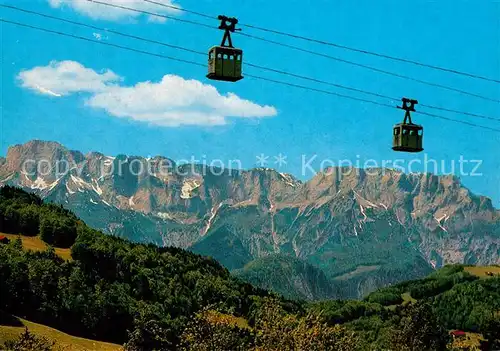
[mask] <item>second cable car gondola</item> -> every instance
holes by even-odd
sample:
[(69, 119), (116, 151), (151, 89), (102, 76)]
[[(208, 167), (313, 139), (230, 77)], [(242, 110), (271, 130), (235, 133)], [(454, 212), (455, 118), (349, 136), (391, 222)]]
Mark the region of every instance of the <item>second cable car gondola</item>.
[(212, 47), (209, 51), (208, 72), (207, 78), (214, 80), (231, 82), (235, 82), (243, 79), (242, 72), (243, 51), (233, 47), (231, 36), (231, 32), (237, 31), (236, 25), (239, 21), (235, 18), (229, 18), (225, 16), (220, 16), (218, 17), (221, 22), (219, 29), (224, 30), (224, 36), (221, 45)]
[(403, 104), (401, 109), (405, 110), (405, 117), (403, 123), (397, 124), (393, 127), (393, 150), (401, 152), (419, 152), (423, 151), (423, 127), (412, 122), (411, 116), (411, 112), (415, 112), (415, 106), (419, 102), (416, 100), (402, 98)]

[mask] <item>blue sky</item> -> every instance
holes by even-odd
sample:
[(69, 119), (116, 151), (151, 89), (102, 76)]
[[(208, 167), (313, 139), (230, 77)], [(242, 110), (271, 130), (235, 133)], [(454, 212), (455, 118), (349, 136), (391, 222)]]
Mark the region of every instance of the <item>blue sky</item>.
[[(254, 167), (260, 153), (269, 156), (269, 166), (307, 180), (313, 176), (309, 171), (302, 175), (302, 155), (308, 161), (316, 154), (312, 167), (319, 170), (321, 160), (377, 161), (402, 159), (407, 163), (415, 158), (423, 160), (425, 156), (394, 153), (391, 149), (391, 127), (404, 117), (400, 111), (247, 78), (235, 84), (215, 83), (206, 79), (204, 68), (142, 55), (4, 24), (2, 32), (0, 155), (5, 155), (9, 145), (34, 139), (53, 140), (83, 152), (94, 150), (107, 154), (162, 155), (175, 159), (240, 160), (245, 168)], [(376, 1), (267, 1), (177, 0), (179, 6), (208, 14), (236, 16), (243, 22), (460, 70), (500, 79), (500, 4), (496, 1)], [(500, 117), (500, 104), (438, 89), (235, 35), (235, 45), (245, 49), (245, 61), (392, 96), (417, 98), (421, 103)], [(416, 114), (414, 120), (425, 127), (425, 154), (446, 167), (439, 172), (449, 172), (455, 161), (457, 173), (459, 159), (483, 161), (476, 176), (461, 175), (463, 183), (477, 193), (491, 197), (496, 205), (500, 206), (500, 134)], [(203, 51), (220, 42), (222, 33), (170, 20), (163, 23), (143, 17), (104, 12), (84, 5), (85, 0), (3, 0), (4, 3)], [(245, 32), (404, 74), (500, 99), (500, 84), (472, 79), (392, 61), (245, 29)], [(205, 59), (200, 56), (0, 8), (1, 17), (95, 39), (95, 33), (103, 41), (205, 63)], [(368, 97), (248, 68), (248, 73), (372, 99)], [(450, 117), (500, 128), (500, 123), (443, 113)], [(218, 25), (210, 20), (182, 13), (172, 13), (177, 17)], [(287, 164), (274, 165), (274, 157), (280, 154), (287, 156)], [(142, 8), (141, 0), (112, 0)], [(149, 5), (148, 9), (159, 12), (165, 9)], [(474, 167), (467, 164), (465, 171), (470, 174)], [(191, 125), (178, 125), (183, 119)]]

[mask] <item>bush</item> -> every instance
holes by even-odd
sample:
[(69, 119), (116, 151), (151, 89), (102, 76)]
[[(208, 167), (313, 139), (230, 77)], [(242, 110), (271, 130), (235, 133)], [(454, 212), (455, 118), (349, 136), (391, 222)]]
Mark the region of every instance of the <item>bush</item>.
[(182, 335), (182, 345), (180, 349), (183, 351), (222, 351), (228, 350), (237, 351), (247, 351), (254, 350), (255, 336), (253, 332), (250, 328), (241, 327), (233, 322), (236, 318), (232, 316), (221, 314), (215, 311), (208, 310), (196, 315), (184, 331)]
[(400, 292), (398, 291), (393, 291), (386, 289), (387, 290), (382, 289), (382, 290), (372, 293), (368, 296), (366, 300), (369, 302), (373, 303), (377, 303), (384, 306), (394, 305), (398, 305), (402, 303), (403, 299)]
[(50, 351), (55, 350), (54, 345), (56, 343), (44, 337), (40, 337), (30, 333), (26, 326), (25, 330), (17, 339), (8, 341), (4, 343), (2, 350), (9, 351)]
[(40, 226), (40, 212), (35, 205), (29, 205), (29, 206), (21, 208), (18, 213), (19, 213), (19, 232), (25, 235), (30, 236), (34, 236), (38, 235)]
[(68, 248), (72, 246), (76, 239), (77, 235), (77, 229), (76, 222), (71, 219), (56, 215), (52, 214), (46, 214), (43, 218), (40, 224), (40, 233), (42, 240), (49, 244), (57, 247)]

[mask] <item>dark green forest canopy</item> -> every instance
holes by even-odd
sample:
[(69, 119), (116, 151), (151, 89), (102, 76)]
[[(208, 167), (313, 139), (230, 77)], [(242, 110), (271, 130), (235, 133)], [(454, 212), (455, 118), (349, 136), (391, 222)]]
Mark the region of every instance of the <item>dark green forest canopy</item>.
[[(140, 334), (145, 343), (152, 342), (157, 347), (170, 347), (176, 344), (183, 327), (191, 315), (204, 307), (209, 306), (248, 318), (255, 300), (273, 295), (233, 278), (226, 269), (214, 260), (176, 248), (161, 248), (151, 245), (136, 244), (98, 232), (88, 227), (69, 212), (56, 205), (42, 203), (40, 199), (15, 188), (5, 187), (0, 190), (0, 232), (34, 235), (40, 231), (44, 240), (44, 226), (51, 226), (49, 243), (71, 246), (73, 260), (67, 263), (50, 251), (40, 253), (24, 252), (18, 242), (0, 246), (0, 276), (1, 308), (16, 315), (47, 324), (78, 335), (121, 343), (127, 342), (130, 334)], [(295, 310), (299, 306), (282, 300), (287, 309)]]
[[(430, 350), (441, 350), (448, 340), (448, 329), (458, 329), (481, 333), (489, 340), (492, 350), (500, 336), (500, 277), (480, 279), (465, 272), (463, 266), (448, 266), (422, 279), (405, 282), (376, 291), (361, 301), (330, 300), (313, 303), (290, 301), (237, 279), (215, 260), (176, 248), (161, 248), (151, 245), (137, 244), (99, 232), (88, 227), (73, 214), (60, 206), (44, 203), (37, 197), (15, 188), (3, 187), (0, 191), (0, 232), (28, 235), (40, 235), (45, 242), (57, 247), (71, 247), (72, 261), (64, 261), (51, 249), (44, 252), (23, 251), (21, 241), (0, 245), (0, 309), (11, 314), (48, 325), (76, 335), (124, 344), (131, 350), (174, 350), (178, 349), (207, 350), (216, 346), (221, 351), (238, 345), (240, 350), (284, 350), (285, 341), (294, 350), (301, 347), (323, 349), (344, 343), (346, 350), (371, 350), (376, 349), (403, 350), (419, 340), (426, 340), (424, 347)], [(212, 311), (244, 320), (247, 327), (228, 325), (205, 318), (204, 311)], [(410, 296), (418, 302), (403, 301), (402, 294)], [(420, 322), (412, 324), (412, 331), (405, 326), (416, 319)], [(288, 339), (279, 336), (290, 335)]]

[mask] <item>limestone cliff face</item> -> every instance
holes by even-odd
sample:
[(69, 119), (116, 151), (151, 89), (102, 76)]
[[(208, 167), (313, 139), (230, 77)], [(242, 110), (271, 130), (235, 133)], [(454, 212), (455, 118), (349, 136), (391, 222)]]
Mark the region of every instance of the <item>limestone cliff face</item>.
[(254, 169), (246, 171), (208, 170), (199, 164), (178, 166), (171, 160), (161, 156), (149, 159), (123, 155), (111, 157), (95, 152), (84, 155), (53, 142), (31, 141), (26, 144), (10, 147), (6, 157), (0, 159), (0, 184), (12, 184), (37, 193), (48, 200), (63, 204), (92, 226), (113, 234), (139, 241), (183, 247), (212, 256), (230, 268), (237, 269), (252, 261), (274, 255), (289, 256), (306, 262), (323, 271), (330, 281), (342, 286), (348, 296), (360, 296), (382, 285), (426, 274), (430, 269), (450, 263), (500, 264), (500, 212), (493, 207), (490, 199), (472, 194), (456, 177), (427, 174), (407, 174), (385, 169), (361, 169), (331, 168), (304, 183), (291, 176), (268, 169)]

